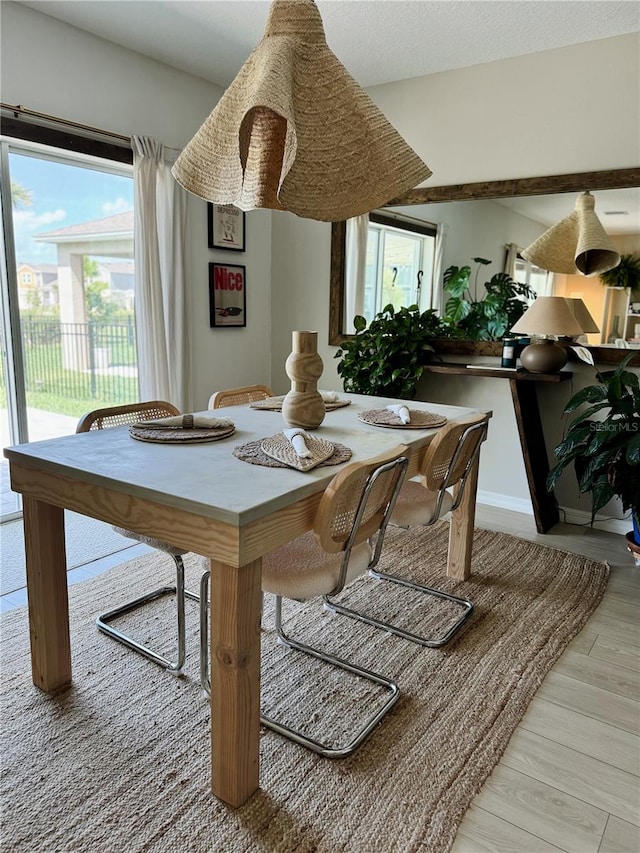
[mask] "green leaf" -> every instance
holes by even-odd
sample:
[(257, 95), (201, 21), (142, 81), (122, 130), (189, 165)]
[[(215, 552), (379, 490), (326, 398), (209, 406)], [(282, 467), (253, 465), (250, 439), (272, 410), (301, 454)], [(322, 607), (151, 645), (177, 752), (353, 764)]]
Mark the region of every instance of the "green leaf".
[(471, 269), (468, 265), (460, 268), (453, 266), (447, 269), (443, 275), (444, 289), (456, 297), (462, 297), (465, 292), (468, 288)]
[(353, 324), (356, 332), (362, 332), (366, 328), (367, 322), (365, 318), (359, 314), (354, 317)]
[(583, 388), (571, 397), (564, 409), (565, 414), (572, 412), (585, 402), (589, 402), (593, 403), (607, 400), (607, 391), (606, 387), (598, 385), (594, 385)]

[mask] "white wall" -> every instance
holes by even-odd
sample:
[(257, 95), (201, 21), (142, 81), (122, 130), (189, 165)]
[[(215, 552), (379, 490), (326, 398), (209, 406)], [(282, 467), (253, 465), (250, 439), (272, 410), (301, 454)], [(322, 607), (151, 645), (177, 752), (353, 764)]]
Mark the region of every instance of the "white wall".
[[(126, 135), (134, 133), (153, 137), (178, 150), (186, 144), (215, 105), (223, 91), (219, 87), (118, 46), (21, 5), (2, 2), (0, 86), (1, 100)], [(247, 215), (247, 252), (243, 254), (208, 250), (206, 204), (192, 195), (189, 200), (189, 236), (194, 406), (205, 409), (210, 392), (217, 388), (250, 382), (270, 382), (270, 313), (271, 239), (270, 212), (257, 210)], [(208, 287), (208, 262), (215, 260), (247, 265), (247, 329), (209, 328)]]

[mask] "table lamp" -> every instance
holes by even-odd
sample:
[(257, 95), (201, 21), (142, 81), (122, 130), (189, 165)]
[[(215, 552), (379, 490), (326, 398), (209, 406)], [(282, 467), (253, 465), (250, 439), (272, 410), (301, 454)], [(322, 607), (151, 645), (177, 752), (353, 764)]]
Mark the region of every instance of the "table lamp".
[(574, 316), (581, 326), (583, 334), (599, 333), (600, 329), (597, 325), (595, 321), (581, 298), (568, 298), (567, 296), (566, 300)]
[(511, 333), (545, 336), (525, 347), (520, 356), (521, 365), (533, 373), (557, 373), (566, 364), (568, 356), (565, 347), (546, 336), (562, 336), (572, 337), (582, 334), (584, 330), (564, 297), (538, 297), (511, 329)]

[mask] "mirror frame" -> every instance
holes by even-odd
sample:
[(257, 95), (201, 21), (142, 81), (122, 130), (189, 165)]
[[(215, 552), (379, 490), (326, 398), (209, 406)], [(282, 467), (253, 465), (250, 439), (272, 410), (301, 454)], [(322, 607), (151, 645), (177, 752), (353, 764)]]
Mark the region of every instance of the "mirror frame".
[[(491, 181), (444, 186), (415, 188), (389, 201), (382, 208), (452, 201), (502, 198), (576, 192), (601, 190), (640, 186), (640, 167), (507, 180)], [(346, 221), (332, 223), (331, 242), (329, 322), (329, 345), (337, 346), (350, 337), (342, 332), (344, 319), (345, 259)], [(441, 340), (436, 343), (437, 354), (501, 355), (501, 341), (483, 342)], [(618, 364), (629, 351), (605, 347), (589, 347), (597, 363)], [(640, 350), (632, 361), (632, 365), (640, 365)], [(571, 352), (570, 359), (578, 359)]]

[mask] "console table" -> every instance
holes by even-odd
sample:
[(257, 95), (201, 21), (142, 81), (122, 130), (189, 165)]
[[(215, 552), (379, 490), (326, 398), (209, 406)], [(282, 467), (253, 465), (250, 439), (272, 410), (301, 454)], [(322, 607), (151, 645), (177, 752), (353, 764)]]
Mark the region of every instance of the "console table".
[(444, 362), (424, 364), (424, 373), (434, 373), (462, 375), (473, 377), (495, 377), (509, 380), (525, 467), (537, 531), (544, 534), (559, 521), (558, 507), (554, 494), (547, 491), (546, 484), (549, 467), (536, 389), (536, 382), (558, 383), (571, 379), (573, 374), (569, 371), (563, 371), (556, 373), (531, 373), (524, 370), (512, 370), (495, 367), (469, 367), (462, 363)]

